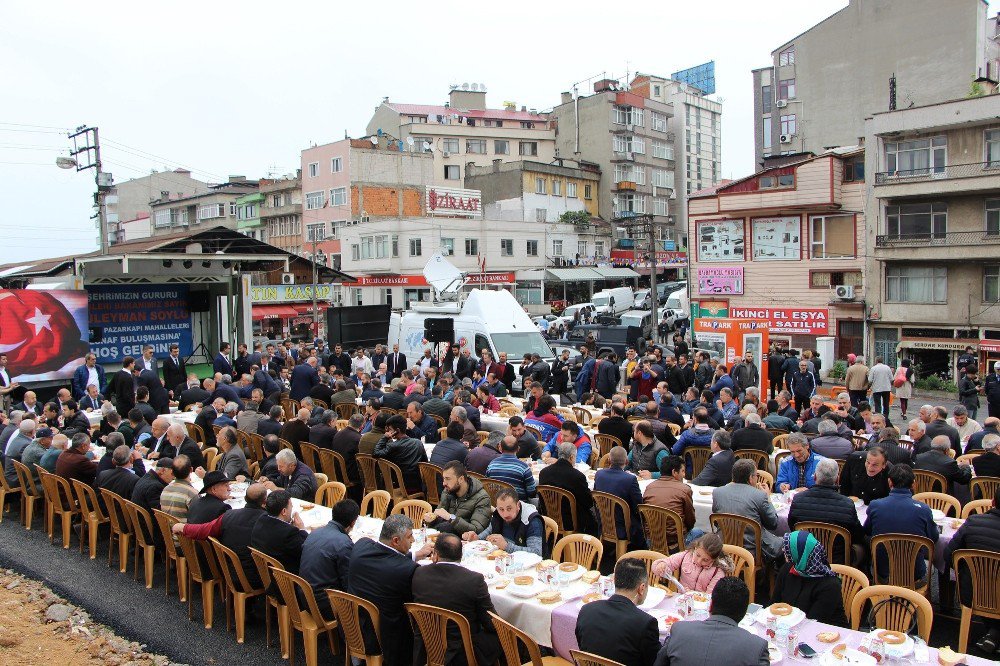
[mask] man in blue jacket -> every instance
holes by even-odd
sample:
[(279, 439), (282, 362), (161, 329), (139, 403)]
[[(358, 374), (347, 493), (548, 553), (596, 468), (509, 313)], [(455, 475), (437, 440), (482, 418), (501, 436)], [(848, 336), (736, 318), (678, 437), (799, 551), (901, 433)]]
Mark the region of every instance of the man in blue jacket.
[(335, 617), (330, 605), (329, 599), (324, 590), (328, 588), (340, 591), (347, 591), (348, 587), (350, 561), (354, 544), (349, 534), (359, 514), (358, 504), (350, 499), (343, 499), (332, 507), (332, 520), (324, 526), (313, 531), (303, 543), (300, 567), (300, 575), (313, 586), (318, 607), (325, 617), (332, 619)]
[(786, 441), (787, 448), (792, 454), (780, 463), (775, 483), (778, 491), (782, 492), (798, 488), (811, 488), (815, 483), (815, 471), (818, 464), (823, 458), (810, 450), (809, 442), (806, 436), (800, 433), (791, 433)]
[(691, 424), (680, 436), (672, 448), (672, 454), (682, 456), (685, 448), (698, 446), (707, 448), (711, 445), (712, 431), (708, 423), (708, 413), (705, 408), (699, 407), (694, 410), (692, 417)]
[(736, 391), (734, 382), (727, 372), (727, 366), (720, 362), (715, 369), (715, 381), (709, 388), (713, 394), (713, 402), (720, 400), (720, 392), (722, 388), (728, 388), (735, 395)]
[[(868, 508), (864, 528), (867, 535), (872, 536), (891, 533), (916, 535), (926, 537), (936, 544), (939, 537), (938, 528), (934, 522), (931, 509), (925, 504), (914, 500), (912, 490), (914, 474), (910, 466), (903, 464), (896, 464), (889, 471), (890, 492), (887, 497), (872, 501)], [(876, 558), (877, 578), (886, 579), (889, 573), (888, 555), (884, 548), (880, 548)], [(935, 557), (933, 553), (922, 553), (917, 559), (915, 570), (915, 580), (920, 581), (927, 576), (925, 559)]]
[(627, 534), (625, 530), (624, 517), (616, 516), (617, 538), (622, 539), (630, 539), (630, 550), (640, 550), (645, 544), (641, 522), (638, 512), (638, 505), (642, 503), (642, 495), (638, 485), (638, 477), (628, 472), (624, 469), (628, 462), (627, 453), (623, 447), (615, 446), (609, 451), (609, 460), (610, 466), (597, 472), (594, 483), (594, 491), (607, 493), (615, 496), (625, 501), (630, 509), (631, 525), (631, 534)]
[(77, 368), (74, 372), (71, 382), (72, 394), (73, 399), (80, 401), (87, 392), (87, 387), (91, 384), (96, 384), (98, 388), (98, 393), (103, 393), (106, 386), (104, 368), (96, 363), (97, 358), (95, 354), (89, 352), (85, 357), (85, 363)]

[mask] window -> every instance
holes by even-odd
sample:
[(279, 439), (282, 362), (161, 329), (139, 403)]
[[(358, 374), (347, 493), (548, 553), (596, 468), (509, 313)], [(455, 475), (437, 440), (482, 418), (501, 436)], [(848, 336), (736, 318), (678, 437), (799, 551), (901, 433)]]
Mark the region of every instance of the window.
[(935, 303), (942, 303), (947, 301), (947, 268), (943, 266), (894, 266), (890, 264), (886, 269), (886, 300), (892, 302)]
[(654, 87), (653, 85), (654, 93), (654, 97), (659, 97), (661, 94), (661, 86), (659, 85), (655, 85)]
[(762, 144), (766, 151), (771, 147), (772, 141), (772, 131), (771, 116), (766, 116), (762, 118)]
[(460, 172), (460, 166), (456, 165), (444, 165), (444, 178), (447, 180), (460, 180), (461, 177)]
[(454, 238), (441, 238), (440, 241), (441, 253), (445, 256), (450, 256), (454, 255)]
[(885, 143), (886, 171), (899, 176), (927, 175), (931, 173), (944, 173), (946, 162), (947, 141), (945, 137), (934, 137), (930, 138)]
[(599, 258), (605, 257), (604, 256), (605, 251), (604, 247), (605, 245), (604, 241), (595, 241), (595, 256)]
[(526, 129), (533, 129), (534, 127), (534, 123), (529, 121), (521, 121), (520, 124), (521, 128)]
[(778, 58), (779, 62), (779, 66), (793, 65), (795, 61), (795, 50), (794, 45), (780, 52)]
[(553, 256), (561, 257), (563, 253), (563, 240), (552, 240), (552, 250)]
[(273, 194), (271, 198), (271, 206), (275, 208), (282, 206), (282, 194)]
[(360, 248), (358, 244), (351, 244), (351, 256), (353, 261), (360, 261)]
[(330, 190), (330, 206), (341, 206), (346, 205), (347, 201), (346, 194), (346, 190), (345, 186), (340, 188), (335, 188)]
[(478, 243), (478, 239), (471, 239), (467, 238), (465, 241), (465, 252), (466, 256), (476, 256), (479, 254)]
[(442, 140), (442, 151), (448, 153), (458, 153), (460, 147), (459, 143), (459, 139), (455, 138), (446, 138)]
[(844, 161), (844, 174), (843, 178), (844, 182), (864, 182), (864, 156), (860, 156)]
[(306, 210), (315, 210), (323, 207), (324, 203), (323, 191), (307, 193), (305, 198), (306, 200)]
[(361, 255), (361, 259), (371, 259), (374, 255), (374, 236), (364, 236), (360, 238)]
[(500, 120), (484, 119), (484, 126), (489, 127), (502, 127), (502, 121)]
[(509, 141), (505, 140), (494, 140), (494, 153), (500, 155), (510, 155), (510, 150)]
[(555, 196), (562, 196), (562, 181), (557, 179), (553, 178), (552, 183), (552, 194)]
[(315, 162), (308, 165), (308, 173), (309, 177), (317, 177), (318, 173), (319, 163)]
[(486, 146), (487, 144), (486, 140), (478, 140), (470, 139), (466, 141), (466, 152), (470, 154), (486, 154)]
[(656, 131), (667, 132), (667, 116), (661, 113), (651, 111), (651, 128)]
[(587, 241), (583, 240), (578, 240), (577, 253), (580, 257), (586, 257), (588, 254), (588, 245)]
[(570, 198), (578, 198), (578, 187), (577, 183), (573, 182), (567, 182), (566, 191), (566, 196)]
[(234, 200), (234, 202), (229, 202), (229, 216), (234, 217), (237, 215), (237, 205)]
[[(154, 223), (155, 227), (169, 227), (171, 215), (169, 209), (155, 211)], [(202, 219), (199, 212), (199, 219)]]
[(795, 178), (794, 174), (783, 174), (779, 175), (762, 176), (759, 178), (758, 185), (760, 189), (770, 189), (792, 187), (795, 185)]
[(664, 197), (653, 197), (653, 214), (656, 215), (664, 216), (668, 215), (668, 199)]
[(509, 256), (513, 256), (513, 239), (501, 239), (500, 243), (501, 245), (501, 255), (509, 257)]
[(1000, 167), (1000, 129), (985, 130), (984, 136), (985, 150), (985, 158), (987, 168), (996, 168)]
[(546, 194), (547, 192), (545, 179), (538, 177), (535, 184), (535, 193), (540, 194)]
[(990, 265), (984, 266), (983, 283), (983, 301), (987, 303), (996, 303), (1000, 302), (1000, 265)]
[(375, 258), (388, 258), (390, 249), (389, 244), (389, 235), (377, 235), (375, 238)]
[(985, 215), (986, 233), (990, 235), (1000, 235), (1000, 199), (989, 199), (985, 201)]
[(673, 148), (671, 145), (664, 141), (654, 140), (652, 143), (652, 155), (654, 158), (667, 159), (671, 160), (674, 159)]
[(311, 242), (314, 241), (323, 241), (326, 237), (326, 223), (318, 223), (314, 224), (306, 224), (307, 241)]
[(519, 155), (524, 156), (538, 156), (538, 143), (530, 141), (521, 141), (519, 144)]
[(209, 204), (207, 205), (203, 205), (199, 207), (197, 216), (199, 221), (202, 220), (223, 217), (225, 216), (225, 204)]
[(584, 199), (588, 200), (592, 199), (592, 185), (588, 184), (584, 184)]
[(391, 235), (391, 255), (394, 259), (399, 256), (399, 239), (398, 235)]
[(761, 101), (762, 113), (771, 113), (773, 101), (772, 85), (766, 85), (761, 87)]
[(420, 238), (411, 238), (409, 241), (409, 255), (413, 257), (422, 256), (422, 244)]
[(340, 173), (343, 169), (343, 162), (341, 157), (335, 157), (331, 159), (331, 173)]
[(662, 169), (653, 169), (652, 174), (652, 186), (661, 187), (674, 188), (674, 172)]
[(639, 166), (633, 166), (631, 170), (632, 180), (638, 185), (646, 185), (646, 172), (645, 167)]
[(810, 276), (810, 286), (813, 288), (829, 288), (841, 285), (860, 287), (863, 285), (862, 271), (811, 271)]
[(527, 240), (526, 243), (526, 252), (527, 256), (538, 256), (538, 240)]
[(947, 203), (926, 203), (924, 204), (909, 204), (886, 207), (886, 232), (890, 237), (917, 239), (923, 238), (928, 240), (943, 238), (947, 230)]
[(778, 99), (785, 100), (790, 99), (794, 99), (796, 95), (795, 86), (795, 78), (789, 79), (779, 80), (778, 87)]
[(785, 135), (794, 135), (796, 132), (796, 114), (780, 115), (780, 134)]
[(855, 228), (853, 215), (834, 215), (830, 216), (815, 216), (810, 219), (810, 233), (811, 255), (814, 259), (849, 258), (855, 257)]

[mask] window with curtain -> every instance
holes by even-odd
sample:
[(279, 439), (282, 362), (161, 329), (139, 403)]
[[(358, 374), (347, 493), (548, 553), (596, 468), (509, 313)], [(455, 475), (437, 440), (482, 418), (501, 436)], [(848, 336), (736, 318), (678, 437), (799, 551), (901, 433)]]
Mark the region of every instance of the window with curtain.
[(810, 235), (811, 257), (815, 259), (850, 258), (855, 257), (855, 227), (853, 215), (832, 215), (828, 216), (815, 216), (810, 219)]
[(929, 303), (944, 303), (947, 299), (947, 268), (943, 266), (890, 266), (886, 270), (886, 300), (892, 302)]

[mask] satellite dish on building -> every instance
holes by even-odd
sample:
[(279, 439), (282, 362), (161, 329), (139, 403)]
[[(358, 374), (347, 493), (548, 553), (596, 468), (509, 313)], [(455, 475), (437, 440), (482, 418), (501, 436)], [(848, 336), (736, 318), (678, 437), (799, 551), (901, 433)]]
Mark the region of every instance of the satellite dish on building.
[(408, 136), (407, 138), (406, 136), (406, 143), (411, 147), (413, 147), (415, 142), (412, 136)]
[(423, 274), (428, 283), (441, 295), (455, 294), (461, 286), (463, 281), (463, 273), (439, 253), (435, 253), (430, 258), (423, 270)]
[(479, 85), (481, 93), (482, 92), (486, 92), (486, 88), (485, 84), (480, 83)]
[(434, 148), (433, 147), (431, 143), (425, 140), (422, 144), (423, 149), (426, 151), (430, 151)]
[(462, 83), (461, 87), (463, 88), (461, 89), (466, 91), (469, 90), (469, 84), (467, 83)]
[(371, 135), (370, 140), (372, 144), (377, 146), (379, 141), (377, 136), (372, 136)]
[(478, 91), (478, 84), (476, 83), (472, 83), (471, 86), (471, 90), (474, 91)]

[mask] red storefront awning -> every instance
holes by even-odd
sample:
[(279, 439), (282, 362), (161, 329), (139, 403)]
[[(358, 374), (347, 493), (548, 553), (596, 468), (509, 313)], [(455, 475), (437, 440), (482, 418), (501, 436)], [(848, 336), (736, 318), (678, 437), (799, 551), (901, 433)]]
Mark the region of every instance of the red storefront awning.
[(291, 306), (278, 304), (256, 304), (252, 306), (252, 320), (258, 320), (272, 318), (287, 318), (297, 316), (298, 312)]

